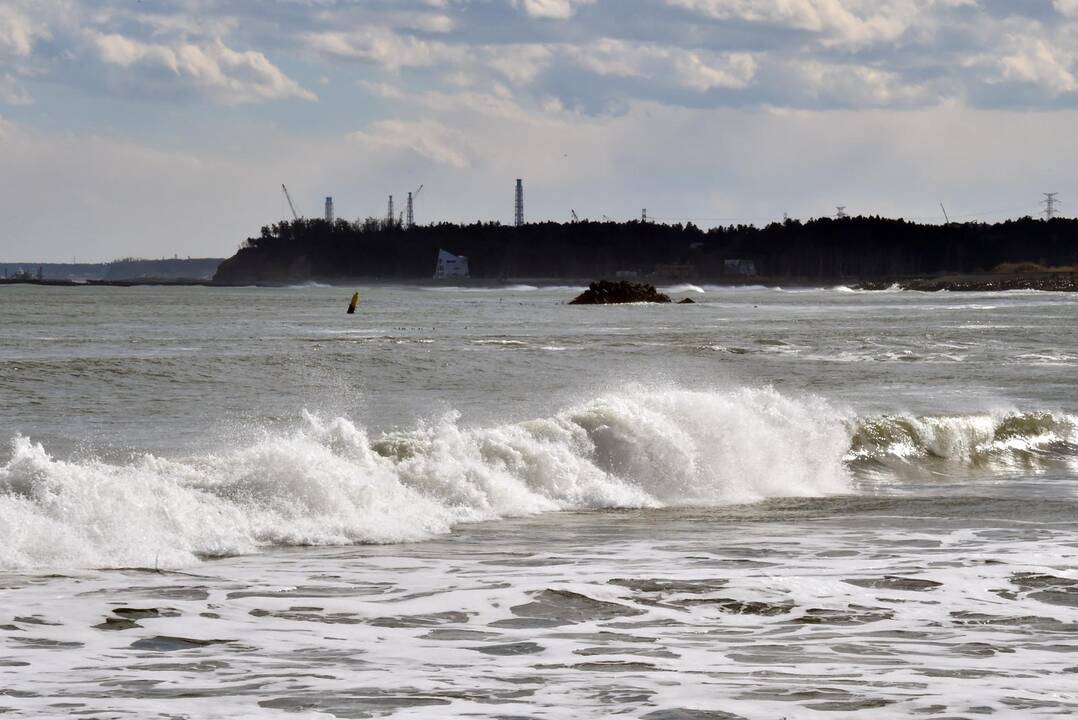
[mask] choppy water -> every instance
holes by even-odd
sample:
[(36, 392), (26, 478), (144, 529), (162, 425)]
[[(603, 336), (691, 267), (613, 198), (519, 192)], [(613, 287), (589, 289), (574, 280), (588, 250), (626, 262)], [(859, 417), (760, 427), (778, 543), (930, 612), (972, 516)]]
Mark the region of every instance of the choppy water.
[(681, 718), (1066, 716), (1078, 709), (1078, 363), (1078, 296), (1064, 294), (916, 294), (813, 290), (672, 288), (695, 306), (565, 306), (573, 289), (361, 288), (360, 312), (344, 315), (350, 289), (46, 288), (0, 287), (0, 435), (11, 443), (0, 455), (0, 711), (19, 717), (598, 717)]

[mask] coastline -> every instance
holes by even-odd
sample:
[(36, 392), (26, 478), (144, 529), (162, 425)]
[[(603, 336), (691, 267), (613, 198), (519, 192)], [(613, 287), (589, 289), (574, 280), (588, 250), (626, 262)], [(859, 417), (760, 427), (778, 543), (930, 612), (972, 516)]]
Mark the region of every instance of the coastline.
[[(673, 277), (645, 277), (640, 279), (661, 287), (680, 285), (697, 285), (719, 287), (790, 287), (804, 289), (846, 286), (856, 290), (879, 291), (897, 288), (906, 291), (929, 292), (994, 292), (1016, 290), (1033, 290), (1055, 292), (1078, 292), (1078, 271), (1044, 271), (1040, 272), (947, 274), (932, 276), (879, 278), (875, 279), (786, 277), (770, 276), (699, 278)], [(523, 285), (554, 288), (567, 287), (587, 287), (596, 278), (456, 278), (440, 280), (421, 278), (354, 277), (350, 278), (315, 278), (294, 282), (225, 282), (201, 279), (141, 279), (76, 281), (55, 279), (0, 279), (0, 286), (29, 285), (56, 287), (135, 287), (156, 286), (179, 287), (256, 287), (263, 288), (304, 286), (351, 287), (357, 286), (422, 287), (510, 288)]]

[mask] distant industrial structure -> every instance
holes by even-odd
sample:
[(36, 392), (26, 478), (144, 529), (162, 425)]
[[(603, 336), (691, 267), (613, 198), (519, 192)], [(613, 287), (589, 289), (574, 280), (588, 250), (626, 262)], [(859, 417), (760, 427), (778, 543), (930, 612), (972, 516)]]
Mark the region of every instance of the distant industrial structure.
[(523, 184), (522, 179), (516, 179), (515, 202), (515, 218), (514, 222), (515, 226), (519, 227), (524, 225), (524, 203)]
[(324, 214), (326, 222), (332, 224), (334, 221), (334, 212), (333, 199), (330, 195), (325, 198), (325, 209)]
[(295, 208), (294, 204), (286, 186), (282, 183), (282, 190), (286, 199), (294, 220), (298, 220), (299, 218), (298, 214)]
[(418, 196), (425, 185), (421, 184), (416, 191), (408, 193), (406, 212), (406, 227), (410, 228), (414, 226), (414, 198)]
[(392, 195), (389, 195), (388, 200), (386, 221), (388, 226), (392, 226), (394, 223), (394, 200)]
[(433, 279), (460, 278), (469, 278), (469, 267), (467, 257), (454, 255), (440, 248)]

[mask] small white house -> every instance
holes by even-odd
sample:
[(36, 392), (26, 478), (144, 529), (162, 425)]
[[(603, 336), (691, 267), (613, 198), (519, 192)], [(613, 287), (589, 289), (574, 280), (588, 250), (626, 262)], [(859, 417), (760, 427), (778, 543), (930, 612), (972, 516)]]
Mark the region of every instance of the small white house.
[(467, 257), (454, 255), (444, 250), (440, 249), (434, 274), (434, 279), (455, 278), (453, 277), (465, 278), (469, 277), (469, 267)]

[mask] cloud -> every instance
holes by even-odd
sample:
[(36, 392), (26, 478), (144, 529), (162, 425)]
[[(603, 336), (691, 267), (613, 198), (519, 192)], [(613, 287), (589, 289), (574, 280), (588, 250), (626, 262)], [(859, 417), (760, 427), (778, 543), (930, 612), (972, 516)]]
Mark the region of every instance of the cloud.
[(15, 7), (0, 4), (0, 51), (6, 51), (16, 56), (26, 57), (30, 55), (37, 40), (49, 37), (49, 32), (43, 24), (35, 21), (18, 11)]
[(10, 105), (28, 105), (33, 103), (33, 99), (28, 91), (15, 77), (10, 74), (0, 75), (0, 103), (4, 103)]
[(1074, 50), (1064, 50), (1053, 45), (1040, 38), (1012, 38), (1010, 51), (998, 61), (1002, 80), (1032, 84), (1054, 96), (1078, 90), (1078, 81), (1075, 76), (1074, 68), (1078, 57)]
[(393, 69), (404, 67), (428, 67), (450, 63), (459, 63), (467, 57), (467, 49), (436, 41), (427, 41), (410, 35), (397, 33), (387, 27), (367, 27), (348, 32), (328, 32), (310, 33), (305, 36), (306, 44), (316, 51), (340, 58), (368, 61)]
[(663, 83), (668, 77), (677, 85), (702, 92), (716, 88), (744, 88), (753, 78), (756, 71), (756, 61), (749, 53), (731, 53), (721, 54), (630, 42), (606, 38), (584, 47), (562, 46), (561, 52), (585, 68), (599, 75), (649, 79)]
[(590, 3), (594, 0), (519, 0), (517, 3), (529, 17), (550, 19), (565, 20), (573, 16), (576, 6)]
[(421, 157), (439, 164), (462, 169), (470, 165), (466, 149), (468, 144), (463, 134), (433, 120), (408, 121), (396, 120), (387, 120), (375, 123), (369, 130), (353, 132), (348, 138), (364, 145), (410, 151)]
[(1078, 18), (1078, 0), (1053, 0), (1054, 6), (1058, 13), (1069, 18)]
[[(668, 4), (685, 9), (716, 20), (729, 20), (782, 26), (823, 36), (823, 44), (857, 46), (879, 42), (892, 42), (903, 36), (916, 21), (930, 11), (935, 0), (886, 0), (867, 2), (860, 0), (667, 0)], [(965, 0), (957, 4), (967, 4), (972, 0)], [(953, 0), (941, 4), (956, 4)]]
[(137, 84), (156, 85), (172, 82), (199, 91), (226, 104), (233, 104), (292, 98), (315, 100), (316, 96), (288, 77), (259, 51), (234, 51), (218, 39), (202, 45), (185, 42), (169, 45), (144, 42), (115, 33), (104, 34), (89, 30), (86, 37), (102, 63), (130, 72), (123, 78)]
[(920, 84), (907, 82), (897, 73), (867, 66), (810, 61), (789, 63), (780, 69), (789, 85), (791, 93), (803, 92), (803, 97), (817, 107), (826, 108), (867, 108), (908, 107), (932, 104), (940, 100), (940, 96), (930, 87)]

